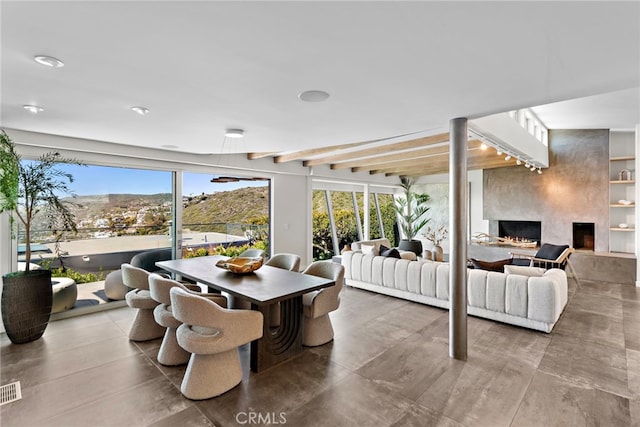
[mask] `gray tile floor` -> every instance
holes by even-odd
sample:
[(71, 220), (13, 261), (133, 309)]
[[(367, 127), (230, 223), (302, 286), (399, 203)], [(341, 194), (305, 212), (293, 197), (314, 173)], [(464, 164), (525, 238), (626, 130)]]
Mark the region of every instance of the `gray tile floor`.
[(579, 290), (571, 281), (570, 302), (552, 334), (545, 334), (473, 317), (468, 318), (469, 356), (465, 363), (448, 358), (448, 313), (443, 310), (346, 287), (340, 309), (331, 316), (337, 333), (332, 343), (305, 351), (300, 356), (258, 374), (248, 372), (248, 348), (240, 350), (246, 374), (241, 385), (217, 398), (196, 402), (183, 398), (178, 389), (185, 367), (163, 368), (154, 360), (161, 340), (144, 343), (130, 343), (126, 335), (134, 312), (124, 308), (52, 322), (41, 340), (23, 345), (12, 345), (3, 334), (1, 338), (1, 384), (21, 380), (23, 399), (0, 407), (1, 426), (209, 426), (262, 425), (325, 426), (640, 426), (640, 289), (629, 286), (584, 282)]

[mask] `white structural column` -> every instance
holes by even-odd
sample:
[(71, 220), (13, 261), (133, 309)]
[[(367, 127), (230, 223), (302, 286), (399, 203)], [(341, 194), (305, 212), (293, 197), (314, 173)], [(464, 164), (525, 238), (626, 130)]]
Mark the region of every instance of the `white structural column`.
[(182, 258), (182, 254), (183, 226), (182, 221), (183, 205), (182, 201), (183, 181), (183, 171), (174, 171), (172, 174), (172, 184), (173, 208), (171, 237), (173, 259), (178, 259)]
[(467, 153), (467, 142), (468, 138), (466, 118), (455, 118), (450, 121), (450, 139), (449, 180), (450, 184), (449, 197), (450, 252), (449, 256), (450, 266), (449, 354), (450, 357), (459, 360), (467, 360), (467, 279), (466, 269), (467, 249), (467, 208), (468, 202)]

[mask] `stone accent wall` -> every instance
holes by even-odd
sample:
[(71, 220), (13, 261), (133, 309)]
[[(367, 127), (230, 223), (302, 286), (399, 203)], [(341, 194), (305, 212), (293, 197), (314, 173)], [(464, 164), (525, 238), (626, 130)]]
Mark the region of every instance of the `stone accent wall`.
[(609, 245), (609, 130), (549, 130), (549, 153), (550, 167), (543, 170), (542, 176), (521, 166), (484, 170), (483, 186), (484, 190), (483, 209), (484, 219), (489, 220), (489, 233), (497, 235), (497, 220), (522, 220), (542, 222), (542, 241), (557, 244), (572, 244), (572, 222), (591, 222), (595, 224), (595, 252), (608, 252)]

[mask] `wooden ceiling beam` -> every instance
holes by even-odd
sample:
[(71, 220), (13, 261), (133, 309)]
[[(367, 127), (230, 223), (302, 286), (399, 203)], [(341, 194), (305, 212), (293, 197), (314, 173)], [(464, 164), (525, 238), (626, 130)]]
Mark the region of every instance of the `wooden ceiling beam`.
[(274, 156), (278, 154), (278, 152), (259, 152), (254, 153), (247, 153), (247, 160), (256, 160), (262, 158)]
[[(449, 158), (449, 152), (424, 158), (409, 159), (402, 161), (390, 162), (377, 165), (372, 165), (375, 167), (364, 167), (352, 168), (352, 172), (366, 171), (368, 170), (372, 173), (386, 173), (387, 170), (399, 170), (405, 168), (410, 168), (414, 166), (422, 166), (430, 164), (437, 164), (440, 162), (448, 164)], [(467, 156), (469, 159), (482, 158), (488, 156), (486, 150), (481, 150), (479, 145), (475, 146), (475, 143), (474, 146), (468, 150)]]
[[(417, 150), (372, 158), (364, 159), (348, 163), (351, 164), (359, 163), (351, 168), (352, 172), (366, 171), (381, 168), (414, 164), (441, 158), (443, 156), (448, 156), (449, 150), (449, 146), (429, 148), (422, 150)], [(469, 152), (479, 150), (481, 146), (481, 141), (473, 140), (469, 142), (468, 148)]]
[(326, 147), (312, 148), (313, 149), (302, 150), (290, 153), (281, 154), (274, 157), (274, 163), (282, 163), (291, 161), (298, 160), (317, 155), (334, 152), (334, 151), (339, 150), (352, 148), (372, 143), (374, 141), (367, 141), (365, 142), (361, 142), (330, 146)]
[[(340, 169), (362, 167), (373, 169), (378, 165), (395, 161), (400, 161), (410, 159), (417, 159), (447, 153), (449, 152), (449, 145), (440, 146), (390, 154), (386, 154), (381, 156), (371, 157), (340, 163), (331, 164), (330, 169)], [(476, 149), (480, 147), (482, 141), (476, 140), (470, 140), (468, 146), (469, 149)]]
[[(421, 176), (448, 172), (449, 168), (448, 160), (434, 163), (419, 165), (409, 168), (399, 168), (394, 170), (374, 171), (378, 173), (385, 173), (386, 176), (398, 175)], [(500, 167), (509, 167), (516, 166), (515, 160), (506, 161), (502, 158), (484, 158), (480, 158), (472, 159), (468, 159), (467, 166), (468, 170), (488, 169)]]
[(337, 154), (303, 161), (303, 166), (313, 166), (350, 160), (370, 156), (374, 156), (379, 155), (393, 151), (407, 150), (425, 147), (432, 145), (449, 141), (449, 132), (407, 141), (378, 146), (355, 151)]

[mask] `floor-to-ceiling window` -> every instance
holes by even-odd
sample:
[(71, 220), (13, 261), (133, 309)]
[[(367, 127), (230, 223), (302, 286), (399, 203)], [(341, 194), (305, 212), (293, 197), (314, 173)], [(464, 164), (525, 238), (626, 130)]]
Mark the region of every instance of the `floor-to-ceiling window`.
[[(36, 216), (32, 229), (31, 244), (35, 251), (31, 260), (85, 274), (94, 274), (85, 278), (76, 275), (77, 281), (96, 279), (103, 279), (108, 272), (118, 269), (123, 259), (130, 259), (131, 252), (171, 246), (170, 230), (172, 214), (172, 173), (165, 171), (86, 165), (60, 164), (58, 168), (74, 177), (69, 187), (76, 196), (62, 198), (75, 216), (78, 233), (60, 233), (50, 227), (47, 218), (43, 215)], [(24, 251), (24, 233), (18, 227), (18, 244), (19, 260)]]
[(386, 237), (395, 245), (397, 233), (396, 218), (392, 207), (393, 197), (390, 189), (381, 187), (372, 187), (369, 192), (368, 221), (369, 236), (365, 236), (367, 228), (364, 205), (365, 192), (361, 190), (363, 186), (354, 185), (348, 186), (324, 182), (314, 183), (313, 198), (313, 218), (312, 222), (313, 242), (313, 259), (329, 259), (340, 252), (346, 245), (359, 240)]
[(182, 256), (187, 257), (217, 253), (230, 246), (241, 247), (255, 247), (269, 252), (269, 214), (270, 180), (260, 178), (249, 178), (238, 176), (223, 176), (206, 173), (184, 172), (182, 176)]
[[(270, 181), (264, 178), (224, 177), (210, 173), (195, 173), (176, 170), (159, 170), (89, 164), (84, 166), (60, 164), (58, 169), (74, 177), (69, 187), (76, 196), (63, 198), (75, 216), (78, 229), (78, 233), (61, 233), (52, 228), (44, 216), (37, 217), (32, 228), (32, 262), (53, 270), (54, 277), (72, 279), (78, 287), (78, 297), (74, 309), (113, 303), (104, 292), (104, 281), (109, 273), (119, 269), (122, 263), (129, 262), (134, 255), (147, 250), (172, 247), (176, 225), (182, 233), (176, 256), (201, 254), (203, 248), (208, 255), (211, 247), (218, 244), (225, 248), (259, 247), (269, 254), (269, 233)], [(18, 260), (24, 260), (24, 230), (18, 229)]]

